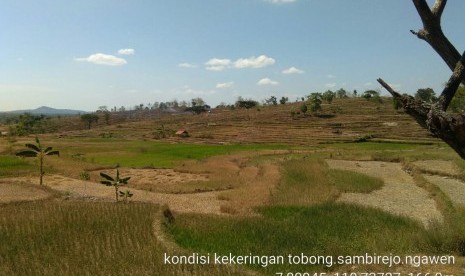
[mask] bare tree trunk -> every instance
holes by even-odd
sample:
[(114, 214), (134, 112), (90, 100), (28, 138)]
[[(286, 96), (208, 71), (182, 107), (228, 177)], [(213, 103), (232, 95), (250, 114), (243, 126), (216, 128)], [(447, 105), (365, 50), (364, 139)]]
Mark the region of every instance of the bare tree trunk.
[(447, 38), (444, 34), (441, 27), (441, 17), (448, 0), (436, 0), (431, 10), (425, 0), (412, 0), (423, 23), (423, 28), (418, 31), (411, 30), (417, 37), (428, 42), (431, 46), (442, 58), (453, 72), (450, 78), (441, 94), (437, 103), (430, 104), (407, 95), (401, 95), (390, 87), (387, 83), (380, 79), (378, 81), (395, 99), (399, 101), (407, 113), (411, 116), (423, 127), (429, 130), (432, 135), (441, 139), (454, 149), (458, 153), (462, 159), (465, 159), (465, 113), (457, 114), (448, 113), (446, 111), (460, 84), (461, 83), (465, 84), (465, 52), (461, 57), (457, 50)]
[(39, 162), (40, 162), (39, 168), (40, 166), (40, 185), (43, 185), (43, 174), (44, 176), (43, 167), (43, 154), (42, 152), (38, 154), (40, 154)]

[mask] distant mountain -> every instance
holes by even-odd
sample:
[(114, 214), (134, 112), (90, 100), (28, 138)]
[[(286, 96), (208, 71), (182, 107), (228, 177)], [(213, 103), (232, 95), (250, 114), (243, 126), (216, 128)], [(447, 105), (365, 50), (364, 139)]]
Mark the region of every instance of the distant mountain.
[(36, 109), (24, 110), (18, 110), (6, 112), (2, 112), (0, 113), (7, 114), (18, 114), (29, 113), (35, 115), (47, 115), (51, 116), (64, 115), (75, 115), (87, 113), (89, 112), (84, 111), (75, 110), (67, 109), (57, 109), (44, 106), (43, 106)]

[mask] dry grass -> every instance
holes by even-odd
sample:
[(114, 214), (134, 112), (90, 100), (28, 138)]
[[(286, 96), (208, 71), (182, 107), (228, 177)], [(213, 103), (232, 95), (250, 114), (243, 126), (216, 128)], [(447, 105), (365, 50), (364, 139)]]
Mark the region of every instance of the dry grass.
[(274, 193), (271, 201), (273, 205), (291, 205), (308, 206), (330, 201), (334, 201), (340, 194), (340, 191), (333, 185), (331, 183), (326, 174), (327, 167), (323, 160), (293, 160), (287, 161), (284, 165), (283, 179), (278, 187), (276, 192)]
[(194, 265), (167, 265), (163, 263), (163, 253), (176, 254), (163, 246), (157, 239), (154, 233), (154, 220), (158, 213), (158, 209), (155, 205), (135, 203), (130, 204), (96, 203), (73, 201), (42, 201), (20, 204), (13, 204), (0, 206), (0, 236), (2, 243), (0, 250), (0, 275), (7, 275), (244, 275), (238, 268), (223, 266), (219, 267)]
[(46, 199), (54, 196), (54, 191), (46, 187), (42, 187), (25, 182), (18, 182), (5, 181), (4, 179), (0, 179), (0, 192), (1, 196), (0, 199), (0, 203), (6, 203), (22, 201), (30, 201)]

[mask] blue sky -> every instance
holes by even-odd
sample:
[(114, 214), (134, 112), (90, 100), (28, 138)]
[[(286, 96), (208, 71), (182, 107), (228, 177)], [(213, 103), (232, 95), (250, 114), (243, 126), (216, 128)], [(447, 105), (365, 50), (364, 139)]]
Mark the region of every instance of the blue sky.
[[(3, 0), (0, 14), (0, 111), (34, 108), (44, 105), (59, 108), (70, 108), (91, 111), (102, 105), (119, 107), (173, 100), (188, 100), (195, 97), (201, 97), (214, 107), (221, 102), (233, 103), (239, 96), (261, 100), (270, 96), (287, 96), (292, 100), (315, 91), (345, 89), (362, 91), (380, 88), (375, 79), (381, 77), (402, 92), (414, 93), (418, 88), (431, 87), (438, 93), (450, 74), (449, 69), (429, 45), (410, 34), (408, 30), (421, 28), (421, 21), (411, 1), (403, 0), (380, 1), (376, 0), (167, 0), (94, 0), (67, 1), (56, 0)], [(463, 15), (465, 1), (449, 1), (443, 16), (443, 30), (460, 52), (465, 49), (465, 39)]]

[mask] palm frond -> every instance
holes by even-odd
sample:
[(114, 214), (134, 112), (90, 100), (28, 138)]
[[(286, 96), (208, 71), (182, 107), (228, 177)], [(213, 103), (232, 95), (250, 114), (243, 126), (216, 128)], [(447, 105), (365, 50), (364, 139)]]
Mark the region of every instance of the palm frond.
[(53, 151), (45, 152), (45, 154), (49, 156), (54, 155), (60, 156), (58, 155), (60, 155), (59, 151), (55, 151), (57, 150)]
[(103, 181), (100, 181), (100, 183), (105, 185), (108, 186), (113, 186), (113, 182), (105, 180), (101, 180)]
[(101, 172), (100, 175), (102, 177), (110, 181), (115, 181), (112, 177), (106, 174)]
[(33, 144), (27, 143), (29, 144), (25, 144), (26, 147), (36, 151), (38, 152), (42, 152), (41, 151), (40, 147), (37, 146)]
[(16, 156), (27, 157), (37, 157), (38, 153), (38, 152), (31, 150), (25, 150), (23, 151), (18, 152), (17, 151)]

